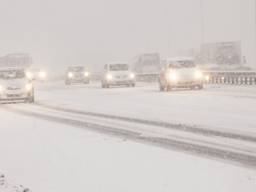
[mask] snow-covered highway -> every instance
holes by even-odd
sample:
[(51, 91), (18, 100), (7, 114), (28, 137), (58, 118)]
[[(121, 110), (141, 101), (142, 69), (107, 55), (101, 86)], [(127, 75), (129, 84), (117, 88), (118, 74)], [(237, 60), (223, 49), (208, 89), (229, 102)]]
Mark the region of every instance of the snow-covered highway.
[[(152, 172), (161, 170), (165, 181), (169, 184), (173, 181), (180, 183), (184, 179), (192, 180), (189, 188), (179, 185), (166, 186), (156, 173), (148, 177), (148, 170), (138, 174), (143, 178), (139, 186), (133, 179), (131, 185), (138, 188), (128, 188), (132, 191), (150, 191), (146, 184), (152, 179), (156, 184), (148, 184), (156, 191), (186, 191), (191, 188), (198, 191), (209, 191), (208, 185), (215, 191), (228, 191), (240, 191), (238, 185), (229, 185), (236, 180), (243, 181), (246, 191), (253, 191), (256, 187), (255, 183), (256, 179), (256, 121), (254, 117), (256, 110), (256, 87), (207, 86), (203, 91), (179, 90), (167, 93), (158, 91), (158, 87), (154, 84), (140, 84), (135, 88), (121, 88), (101, 89), (100, 84), (65, 86), (61, 83), (54, 84), (40, 84), (36, 89), (36, 104), (10, 104), (1, 106), (0, 114), (3, 119), (0, 123), (1, 130), (0, 142), (1, 150), (6, 152), (9, 147), (10, 154), (5, 153), (0, 161), (3, 166), (8, 168), (3, 170), (12, 175), (18, 175), (17, 179), (34, 189), (53, 191), (70, 191), (71, 184), (60, 186), (61, 182), (67, 179), (62, 177), (61, 173), (66, 176), (69, 171), (76, 175), (71, 178), (80, 179), (82, 175), (88, 177), (94, 174), (103, 174), (93, 162), (93, 160), (112, 167), (109, 171), (118, 172), (114, 165), (123, 164), (129, 169), (129, 162), (134, 155), (139, 157), (135, 162), (133, 175), (126, 169), (122, 171), (128, 176), (116, 186), (111, 185), (113, 177), (103, 182), (102, 177), (98, 180), (94, 178), (93, 182), (98, 182), (112, 191), (119, 191), (126, 183), (140, 168), (144, 162), (155, 163), (153, 167), (149, 166), (145, 169), (152, 169)], [(65, 170), (55, 170), (50, 177), (55, 183), (44, 178), (47, 174), (51, 166), (49, 159), (54, 162), (60, 162), (60, 167)], [(117, 156), (122, 149), (122, 155), (126, 157), (121, 160), (117, 158), (110, 162), (108, 147), (113, 149), (110, 155)], [(29, 184), (38, 162), (42, 167), (38, 168), (39, 178), (33, 178), (34, 187)], [(205, 183), (206, 174), (211, 181), (206, 185), (202, 185), (199, 190), (196, 183), (200, 180)], [(192, 172), (202, 172), (201, 176), (195, 178), (187, 173), (185, 166)], [(90, 155), (90, 164), (93, 168), (87, 172), (88, 167), (83, 163)], [(30, 161), (30, 167), (27, 176), (19, 170), (23, 167), (28, 167)], [(82, 189), (94, 191), (104, 191), (89, 185)], [(22, 151), (23, 157), (16, 156), (17, 150)], [(160, 153), (163, 149), (168, 157), (163, 158)], [(184, 177), (176, 178), (177, 172), (182, 172)], [(154, 150), (145, 155), (145, 148)], [(171, 160), (170, 165), (164, 158)], [(82, 183), (78, 183), (79, 187), (80, 191)], [(11, 134), (14, 142), (10, 141)], [(94, 153), (99, 154), (100, 160)], [(48, 149), (45, 152), (43, 146)], [(194, 162), (198, 162), (196, 168)], [(86, 147), (87, 153), (83, 152)], [(84, 129), (73, 129), (78, 127)], [(71, 181), (72, 185), (76, 181)]]
[(253, 86), (210, 86), (201, 91), (181, 90), (170, 92), (159, 92), (157, 84), (140, 84), (135, 88), (118, 87), (107, 89), (102, 89), (99, 83), (94, 83), (90, 85), (82, 85), (66, 86), (62, 83), (57, 83), (53, 85), (41, 85), (37, 93), (37, 102), (43, 104), (74, 109), (80, 109), (91, 112), (128, 117), (166, 122), (174, 124), (181, 124), (217, 130), (234, 130), (237, 132), (247, 133), (256, 136), (256, 122), (255, 118), (256, 110), (256, 88)]
[(193, 127), (186, 127), (186, 125), (175, 125), (167, 124), (163, 122), (149, 121), (140, 119), (115, 116), (109, 116), (106, 114), (99, 114), (93, 113), (93, 114), (81, 111), (73, 111), (68, 109), (41, 105), (35, 105), (21, 104), (19, 105), (11, 105), (2, 107), (6, 110), (23, 115), (24, 115), (50, 121), (70, 125), (76, 127), (84, 128), (102, 133), (121, 137), (122, 138), (153, 144), (176, 150), (178, 150), (213, 158), (217, 158), (222, 160), (229, 161), (256, 168), (256, 137), (244, 134), (239, 135), (237, 132), (224, 132), (222, 135), (222, 131), (205, 130), (201, 128)]

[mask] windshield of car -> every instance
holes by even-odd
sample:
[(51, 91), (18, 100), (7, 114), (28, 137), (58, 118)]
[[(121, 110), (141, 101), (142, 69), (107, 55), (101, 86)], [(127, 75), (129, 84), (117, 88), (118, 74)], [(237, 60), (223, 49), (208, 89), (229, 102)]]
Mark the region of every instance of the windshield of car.
[(73, 68), (68, 68), (68, 71), (73, 72), (83, 72), (84, 71), (84, 67), (71, 67)]
[(194, 61), (188, 60), (181, 60), (179, 61), (175, 61), (169, 62), (168, 67), (169, 68), (179, 69), (180, 68), (193, 68), (197, 66), (195, 65)]
[(109, 70), (112, 71), (128, 71), (129, 69), (129, 65), (125, 64), (112, 64), (109, 66)]
[(20, 79), (25, 77), (25, 73), (24, 70), (7, 70), (5, 71), (0, 71), (0, 79)]

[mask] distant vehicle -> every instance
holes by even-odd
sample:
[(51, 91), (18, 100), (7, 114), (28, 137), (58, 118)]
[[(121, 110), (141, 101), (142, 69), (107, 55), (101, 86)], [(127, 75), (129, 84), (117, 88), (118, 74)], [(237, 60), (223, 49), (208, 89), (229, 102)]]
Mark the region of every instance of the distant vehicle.
[(203, 89), (203, 85), (204, 79), (203, 74), (194, 62), (194, 60), (190, 58), (174, 58), (172, 59), (168, 59), (166, 65), (166, 67), (161, 71), (159, 79), (159, 83), (160, 91), (168, 91), (172, 89), (173, 88), (180, 88)]
[(144, 53), (146, 54), (141, 54), (132, 59), (130, 62), (132, 66), (133, 71), (137, 73), (135, 74), (146, 74), (159, 73), (161, 68), (161, 61), (160, 54), (158, 53)]
[(6, 179), (4, 174), (0, 173), (0, 187), (5, 185), (6, 183)]
[(26, 70), (26, 75), (28, 79), (32, 80), (39, 81), (43, 82), (47, 80), (47, 74), (45, 70), (32, 68), (33, 69), (30, 69)]
[(33, 64), (33, 60), (30, 56), (29, 54), (19, 53), (12, 53), (14, 54), (9, 54), (2, 57), (0, 57), (0, 67), (6, 67), (4, 68), (11, 67), (27, 68), (29, 67)]
[(104, 67), (104, 72), (102, 78), (102, 88), (109, 88), (109, 86), (121, 85), (125, 85), (134, 87), (135, 85), (135, 75), (130, 69), (130, 68), (129, 64), (119, 62), (121, 63), (116, 63), (106, 64)]
[(32, 103), (34, 103), (34, 88), (32, 82), (26, 78), (25, 69), (11, 68), (1, 69), (0, 67), (0, 102), (7, 101), (22, 101)]
[(76, 66), (74, 67), (68, 67), (67, 72), (66, 70), (65, 84), (67, 85), (71, 85), (73, 83), (80, 83), (89, 84), (90, 82), (90, 73), (88, 71), (87, 72), (83, 66)]

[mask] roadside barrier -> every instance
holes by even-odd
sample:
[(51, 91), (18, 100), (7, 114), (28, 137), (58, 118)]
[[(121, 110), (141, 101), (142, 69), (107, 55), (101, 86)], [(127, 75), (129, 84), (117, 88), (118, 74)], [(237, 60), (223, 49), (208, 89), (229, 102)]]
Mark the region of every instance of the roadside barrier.
[[(205, 71), (204, 73), (204, 77), (205, 83), (210, 84), (220, 84), (239, 85), (256, 85), (256, 72), (252, 71)], [(152, 73), (150, 74), (137, 74), (136, 77), (137, 81), (142, 82), (154, 82), (158, 81), (159, 75), (158, 73)]]

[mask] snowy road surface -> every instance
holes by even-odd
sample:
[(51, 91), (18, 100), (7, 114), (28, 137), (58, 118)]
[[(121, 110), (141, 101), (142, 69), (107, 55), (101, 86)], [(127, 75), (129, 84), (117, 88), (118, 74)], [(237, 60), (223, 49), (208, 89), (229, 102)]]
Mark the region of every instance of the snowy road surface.
[[(217, 158), (202, 158), (151, 145), (144, 145), (149, 142), (132, 142), (132, 138), (127, 140), (124, 134), (134, 133), (144, 137), (164, 138), (182, 141), (187, 140), (191, 143), (212, 148), (228, 150), (227, 156), (234, 152), (244, 156), (249, 155), (253, 162), (255, 154), (256, 122), (254, 116), (256, 109), (256, 88), (250, 87), (209, 87), (202, 91), (188, 91), (180, 90), (168, 93), (160, 93), (155, 85), (145, 85), (134, 88), (123, 88), (101, 89), (98, 83), (87, 86), (80, 85), (67, 87), (57, 83), (53, 85), (40, 85), (37, 91), (37, 104), (33, 105), (22, 104), (14, 105), (4, 105), (0, 111), (1, 120), (0, 125), (0, 148), (1, 152), (0, 165), (1, 172), (11, 176), (18, 182), (30, 187), (35, 191), (188, 191), (256, 191), (256, 172), (252, 161), (249, 166), (245, 166), (237, 161), (230, 163), (231, 158), (224, 162)], [(114, 134), (122, 133), (121, 137), (114, 137), (93, 132), (88, 129), (75, 129), (79, 125), (74, 123), (83, 123), (81, 127), (87, 123), (87, 128), (102, 125), (94, 128), (109, 128), (120, 131)], [(57, 121), (56, 118), (62, 121), (65, 117), (65, 125)], [(152, 121), (156, 123), (166, 123), (162, 125), (152, 124)], [(185, 131), (176, 130), (185, 127)], [(87, 111), (87, 115), (80, 113)], [(223, 131), (224, 135), (217, 135)], [(192, 132), (197, 129), (201, 131)], [(115, 117), (122, 117), (122, 120)], [(171, 129), (172, 125), (176, 129)]]
[(102, 89), (98, 83), (87, 86), (81, 85), (66, 87), (61, 83), (54, 86), (46, 86), (40, 89), (38, 93), (38, 101), (45, 103), (79, 109), (92, 112), (100, 112), (106, 114), (111, 114), (128, 117), (134, 117), (153, 120), (193, 125), (197, 125), (206, 128), (225, 129), (241, 131), (256, 135), (256, 122), (255, 118), (256, 110), (256, 87), (252, 86), (244, 87), (237, 86), (231, 87), (227, 86), (219, 87), (208, 87), (201, 91), (194, 91), (180, 90), (168, 93), (164, 92), (159, 92), (157, 85), (139, 85), (135, 88), (120, 88)]

